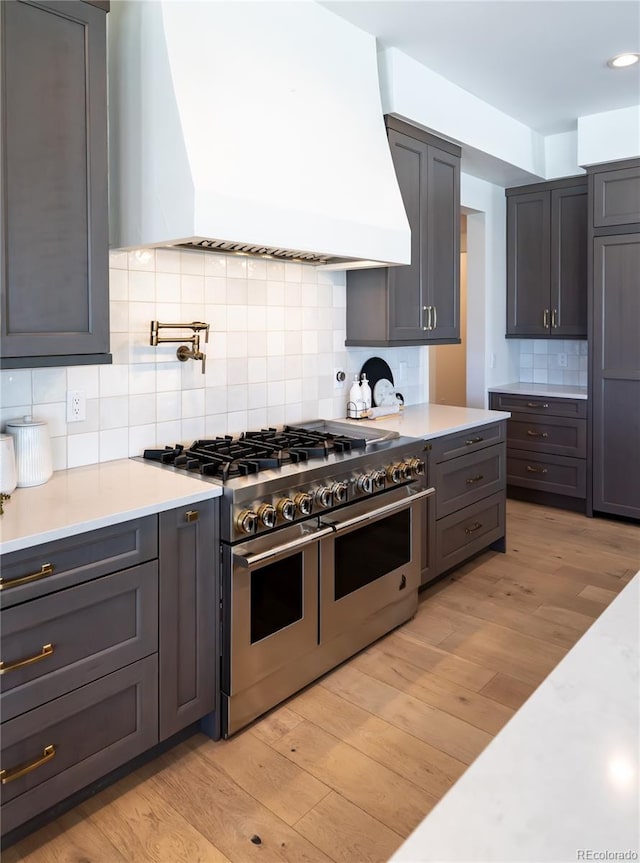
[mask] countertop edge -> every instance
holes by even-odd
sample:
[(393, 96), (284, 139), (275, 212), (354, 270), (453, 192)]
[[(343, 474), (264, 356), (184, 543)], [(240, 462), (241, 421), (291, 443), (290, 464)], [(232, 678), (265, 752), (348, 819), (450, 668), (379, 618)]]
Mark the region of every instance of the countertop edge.
[(542, 396), (550, 398), (560, 398), (582, 400), (588, 401), (588, 388), (575, 385), (545, 384), (536, 383), (514, 382), (509, 384), (491, 386), (487, 388), (489, 393), (499, 393), (515, 395), (521, 395)]

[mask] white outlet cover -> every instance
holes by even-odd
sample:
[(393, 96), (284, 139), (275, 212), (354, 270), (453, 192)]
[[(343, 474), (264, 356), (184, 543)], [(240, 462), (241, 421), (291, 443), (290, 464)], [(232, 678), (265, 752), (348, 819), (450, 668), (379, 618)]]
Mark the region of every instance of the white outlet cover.
[(84, 390), (71, 390), (67, 392), (67, 423), (86, 421), (86, 395)]

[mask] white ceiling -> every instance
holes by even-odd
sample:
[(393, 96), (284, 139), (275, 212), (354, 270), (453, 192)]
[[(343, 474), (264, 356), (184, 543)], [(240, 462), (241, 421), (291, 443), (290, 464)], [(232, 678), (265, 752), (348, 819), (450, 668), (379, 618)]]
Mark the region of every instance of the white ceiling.
[(429, 68), (543, 135), (575, 130), (578, 117), (640, 103), (640, 65), (615, 71), (607, 67), (607, 59), (624, 51), (640, 52), (640, 2), (636, 0), (322, 0), (322, 4), (362, 29), (375, 35), (381, 48), (396, 47)]

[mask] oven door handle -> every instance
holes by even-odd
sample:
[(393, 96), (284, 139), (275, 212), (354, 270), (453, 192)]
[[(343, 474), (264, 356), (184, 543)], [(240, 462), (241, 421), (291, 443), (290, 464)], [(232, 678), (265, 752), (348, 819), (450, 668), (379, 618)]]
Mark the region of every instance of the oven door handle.
[(402, 510), (422, 499), (429, 497), (435, 493), (435, 488), (429, 488), (416, 493), (413, 493), (399, 501), (379, 507), (374, 510), (368, 512), (340, 522), (331, 522), (333, 528), (337, 533), (369, 521), (373, 518), (383, 517)]
[(234, 553), (233, 558), (234, 565), (238, 565), (244, 568), (249, 568), (265, 561), (299, 549), (311, 544), (334, 532), (332, 527), (325, 527), (311, 533), (297, 538), (259, 553), (242, 555)]

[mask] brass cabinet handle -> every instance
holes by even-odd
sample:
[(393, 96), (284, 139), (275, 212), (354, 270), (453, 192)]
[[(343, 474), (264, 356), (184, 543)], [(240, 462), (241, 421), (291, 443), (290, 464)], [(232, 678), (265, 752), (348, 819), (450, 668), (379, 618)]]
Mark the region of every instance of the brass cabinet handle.
[(549, 470), (546, 468), (538, 468), (527, 465), (527, 469), (526, 467), (527, 472), (542, 474), (546, 474)]
[(478, 482), (484, 478), (484, 476), (480, 474), (479, 474), (475, 476), (467, 479), (466, 482), (468, 484), (472, 484)]
[(190, 523), (191, 522), (196, 522), (199, 518), (199, 511), (187, 511), (185, 514), (185, 521)]
[(55, 756), (56, 752), (55, 746), (52, 744), (45, 747), (41, 756), (33, 761), (24, 763), (16, 767), (0, 771), (0, 781), (2, 785), (21, 778), (52, 760)]
[(475, 532), (480, 529), (483, 525), (479, 522), (477, 522), (470, 528), (465, 528), (465, 535), (469, 535)]
[(431, 307), (433, 311), (433, 324), (432, 329), (436, 330), (437, 326), (437, 308), (438, 307), (435, 306)]
[[(429, 315), (428, 313), (429, 307), (425, 306), (423, 306), (423, 331), (428, 331), (429, 329)], [(427, 321), (426, 325), (424, 322), (425, 318), (425, 313), (427, 313), (426, 318), (427, 316)]]
[(41, 652), (37, 654), (24, 659), (19, 660), (6, 664), (2, 661), (0, 661), (0, 675), (33, 664), (53, 655), (54, 651), (54, 646), (51, 644), (47, 644), (42, 646)]
[(557, 309), (553, 309), (552, 311), (551, 318), (551, 327), (553, 328), (557, 328), (558, 324), (557, 320), (558, 318), (558, 314)]
[(477, 436), (477, 437), (466, 440), (465, 441), (465, 445), (468, 446), (478, 443), (483, 441), (485, 439), (481, 436)]
[(527, 430), (527, 435), (533, 437), (537, 437), (545, 439), (549, 438), (548, 437), (548, 433), (544, 432), (537, 432), (531, 429)]
[(532, 408), (539, 408), (546, 409), (550, 406), (549, 405), (548, 403), (532, 402), (527, 402), (527, 407)]
[(35, 573), (7, 580), (0, 578), (0, 591), (12, 587), (27, 583), (49, 575), (53, 574), (54, 570), (54, 566), (50, 563), (46, 563), (41, 566), (41, 570)]
[(549, 310), (545, 308), (543, 315), (543, 325), (545, 328), (549, 328)]

